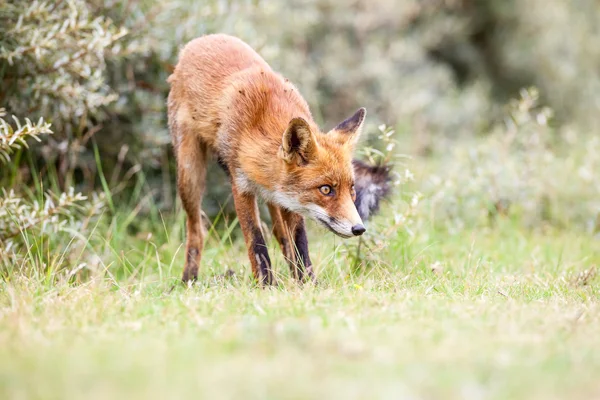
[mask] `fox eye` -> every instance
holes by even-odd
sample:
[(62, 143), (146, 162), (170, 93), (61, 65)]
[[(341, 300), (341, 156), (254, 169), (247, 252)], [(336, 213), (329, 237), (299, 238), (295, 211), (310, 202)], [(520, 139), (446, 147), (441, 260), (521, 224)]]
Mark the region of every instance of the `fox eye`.
[(333, 190), (331, 186), (329, 185), (323, 185), (319, 187), (320, 192), (324, 195), (328, 196), (333, 195)]

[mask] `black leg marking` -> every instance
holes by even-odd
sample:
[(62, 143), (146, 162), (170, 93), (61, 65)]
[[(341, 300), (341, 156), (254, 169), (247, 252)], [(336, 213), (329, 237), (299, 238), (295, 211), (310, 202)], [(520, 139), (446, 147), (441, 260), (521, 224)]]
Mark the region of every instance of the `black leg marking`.
[(295, 244), (295, 250), (297, 253), (297, 257), (298, 263), (297, 267), (298, 279), (302, 281), (303, 279), (303, 273), (305, 269), (310, 279), (314, 281), (314, 274), (312, 269), (312, 265), (309, 254), (308, 243), (305, 227), (303, 220), (298, 223), (298, 225), (296, 228), (294, 240)]
[(258, 264), (261, 278), (261, 284), (271, 285), (274, 283), (272, 274), (271, 269), (271, 264), (269, 255), (267, 247), (265, 243), (264, 238), (260, 229), (255, 229), (253, 232), (253, 237), (252, 246), (254, 255)]

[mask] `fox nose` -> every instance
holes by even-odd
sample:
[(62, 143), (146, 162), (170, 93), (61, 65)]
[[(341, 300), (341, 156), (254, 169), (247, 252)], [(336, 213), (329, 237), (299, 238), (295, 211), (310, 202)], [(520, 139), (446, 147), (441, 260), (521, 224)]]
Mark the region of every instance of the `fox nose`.
[(357, 224), (352, 227), (351, 230), (354, 236), (359, 236), (363, 234), (366, 230), (366, 228), (361, 224)]

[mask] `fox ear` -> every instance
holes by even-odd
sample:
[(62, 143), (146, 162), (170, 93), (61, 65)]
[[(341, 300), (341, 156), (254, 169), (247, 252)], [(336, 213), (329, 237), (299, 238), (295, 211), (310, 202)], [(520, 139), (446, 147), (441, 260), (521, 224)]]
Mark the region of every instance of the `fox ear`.
[(316, 148), (316, 139), (307, 122), (302, 118), (297, 117), (292, 119), (283, 135), (282, 144), (279, 150), (279, 157), (288, 163), (296, 162), (299, 165), (307, 164)]
[(366, 115), (366, 110), (364, 107), (359, 109), (350, 117), (345, 120), (339, 124), (332, 130), (338, 137), (340, 142), (346, 143), (350, 143), (354, 144), (357, 142), (362, 130), (363, 125)]

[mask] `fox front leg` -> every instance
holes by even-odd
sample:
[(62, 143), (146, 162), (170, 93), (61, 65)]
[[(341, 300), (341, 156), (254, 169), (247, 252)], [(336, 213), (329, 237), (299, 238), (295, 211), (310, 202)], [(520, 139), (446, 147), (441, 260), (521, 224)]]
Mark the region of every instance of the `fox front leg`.
[(305, 279), (305, 273), (311, 281), (316, 282), (309, 254), (307, 237), (303, 217), (297, 214), (273, 204), (269, 203), (268, 206), (272, 221), (273, 227), (273, 232), (279, 243), (283, 254), (289, 265), (292, 276), (302, 283)]
[(235, 179), (232, 179), (232, 189), (235, 208), (244, 237), (254, 277), (262, 285), (274, 285), (275, 283), (271, 267), (271, 263), (267, 248), (261, 228), (259, 213), (256, 197), (254, 194), (240, 192), (235, 183)]
[(297, 256), (298, 263), (300, 267), (304, 267), (306, 274), (312, 283), (317, 283), (316, 278), (314, 274), (312, 263), (310, 259), (308, 245), (308, 241), (303, 217), (299, 215), (296, 215), (296, 222), (294, 231), (294, 246)]

